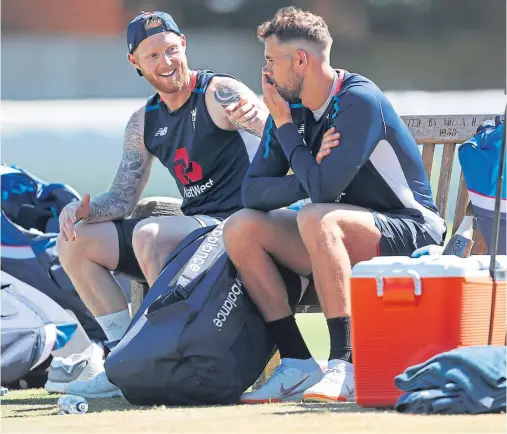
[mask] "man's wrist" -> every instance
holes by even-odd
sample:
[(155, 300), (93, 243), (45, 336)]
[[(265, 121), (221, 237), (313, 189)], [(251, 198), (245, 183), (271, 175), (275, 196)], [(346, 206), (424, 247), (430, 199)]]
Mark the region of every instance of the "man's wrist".
[(277, 128), (279, 128), (284, 125), (288, 123), (293, 123), (293, 121), (292, 116), (288, 115), (290, 116), (286, 116), (275, 118), (273, 119), (275, 124)]

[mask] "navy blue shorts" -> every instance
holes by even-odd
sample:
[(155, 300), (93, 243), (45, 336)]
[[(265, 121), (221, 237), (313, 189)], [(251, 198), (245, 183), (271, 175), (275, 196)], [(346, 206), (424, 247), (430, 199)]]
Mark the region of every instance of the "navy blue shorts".
[[(119, 262), (115, 272), (124, 274), (125, 275), (133, 280), (144, 283), (146, 281), (138, 262), (133, 249), (132, 240), (134, 228), (143, 219), (125, 219), (113, 221), (117, 231), (119, 243)], [(203, 215), (194, 215), (193, 218), (199, 223), (201, 227), (205, 227), (219, 224), (223, 219), (218, 217), (214, 217)]]
[(436, 238), (430, 234), (422, 218), (402, 214), (371, 211), (374, 218), (376, 227), (380, 230), (381, 236), (378, 247), (378, 256), (409, 256), (417, 249), (429, 245), (443, 245), (446, 236), (445, 231), (440, 237)]

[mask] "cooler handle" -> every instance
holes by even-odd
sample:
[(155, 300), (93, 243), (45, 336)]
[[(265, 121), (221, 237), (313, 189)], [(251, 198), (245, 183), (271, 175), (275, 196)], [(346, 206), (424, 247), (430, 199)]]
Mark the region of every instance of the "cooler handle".
[(378, 275), (376, 278), (377, 296), (382, 297), (384, 293), (384, 277), (411, 277), (413, 281), (414, 285), (414, 294), (419, 297), (422, 293), (422, 285), (420, 275), (414, 270), (405, 270), (395, 270), (394, 271), (390, 270), (391, 276), (384, 276)]

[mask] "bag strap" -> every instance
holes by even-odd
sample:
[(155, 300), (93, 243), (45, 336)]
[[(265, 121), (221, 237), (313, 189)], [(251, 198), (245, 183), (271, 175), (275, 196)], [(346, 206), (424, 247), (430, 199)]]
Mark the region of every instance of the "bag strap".
[(216, 225), (213, 225), (201, 228), (195, 230), (188, 235), (181, 241), (177, 245), (173, 250), (170, 255), (164, 267), (178, 255), (185, 248), (190, 244), (191, 244), (203, 236), (215, 229)]
[(224, 221), (215, 227), (211, 233), (209, 233), (205, 239), (185, 266), (177, 280), (174, 291), (181, 299), (187, 299), (193, 289), (203, 278), (215, 262), (224, 249), (223, 232)]
[(184, 239), (185, 245), (197, 240), (202, 234), (209, 233), (194, 254), (191, 257), (180, 273), (175, 284), (169, 288), (168, 292), (161, 296), (150, 305), (147, 311), (148, 314), (179, 301), (187, 299), (197, 285), (203, 278), (224, 250), (223, 231), (224, 221), (217, 225), (197, 230)]

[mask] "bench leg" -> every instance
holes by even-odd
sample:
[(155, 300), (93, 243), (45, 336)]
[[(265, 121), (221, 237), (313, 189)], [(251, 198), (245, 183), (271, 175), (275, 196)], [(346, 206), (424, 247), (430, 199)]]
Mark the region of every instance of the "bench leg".
[(133, 317), (138, 311), (149, 288), (147, 284), (140, 283), (135, 281), (131, 281), (131, 316)]

